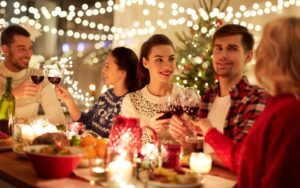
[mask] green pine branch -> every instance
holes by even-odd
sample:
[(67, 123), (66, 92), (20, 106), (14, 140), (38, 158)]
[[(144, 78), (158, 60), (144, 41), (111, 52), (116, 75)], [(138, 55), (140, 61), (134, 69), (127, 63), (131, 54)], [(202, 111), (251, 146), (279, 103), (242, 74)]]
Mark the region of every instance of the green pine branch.
[[(175, 35), (178, 39), (181, 44), (176, 50), (178, 61), (178, 67), (179, 73), (175, 75), (175, 82), (179, 83), (185, 87), (195, 87), (203, 94), (206, 89), (213, 83), (215, 82), (215, 78), (214, 71), (212, 63), (212, 35), (208, 33), (213, 29), (217, 30), (217, 21), (221, 21), (215, 17), (213, 18), (209, 17), (207, 21), (203, 19), (200, 14), (199, 7), (203, 8), (209, 16), (211, 11), (215, 8), (218, 8), (221, 12), (228, 6), (229, 0), (222, 0), (218, 1), (214, 0), (210, 0), (208, 3), (204, 0), (198, 0), (198, 7), (194, 4), (194, 10), (195, 8), (198, 18), (197, 23), (199, 26), (199, 30), (194, 31), (191, 27), (189, 32), (175, 32)], [(206, 34), (200, 30), (205, 27), (207, 30)], [(189, 15), (186, 16), (191, 20)]]

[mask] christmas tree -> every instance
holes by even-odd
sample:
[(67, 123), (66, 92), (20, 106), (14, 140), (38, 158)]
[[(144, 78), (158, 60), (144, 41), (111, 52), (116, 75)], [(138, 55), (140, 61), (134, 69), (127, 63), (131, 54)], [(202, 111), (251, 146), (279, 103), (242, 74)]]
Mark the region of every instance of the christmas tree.
[[(201, 95), (212, 83), (214, 83), (216, 79), (214, 73), (212, 62), (212, 37), (217, 28), (222, 25), (222, 20), (218, 17), (224, 10), (227, 6), (230, 0), (221, 0), (216, 3), (216, 1), (212, 0), (208, 3), (204, 0), (198, 0), (200, 8), (197, 8), (194, 4), (194, 9), (198, 18), (197, 21), (190, 24), (190, 28), (188, 34), (184, 32), (180, 33), (175, 33), (182, 45), (182, 46), (177, 48), (176, 52), (178, 59), (178, 69), (179, 73), (175, 77), (175, 82), (176, 82), (185, 87), (193, 87), (198, 89)], [(189, 20), (195, 20), (191, 15), (187, 15), (189, 18)]]

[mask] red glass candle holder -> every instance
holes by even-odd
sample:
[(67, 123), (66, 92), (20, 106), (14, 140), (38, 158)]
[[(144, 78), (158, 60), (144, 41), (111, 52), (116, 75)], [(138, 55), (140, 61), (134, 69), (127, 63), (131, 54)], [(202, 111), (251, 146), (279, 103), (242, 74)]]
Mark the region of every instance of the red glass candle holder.
[(163, 162), (162, 166), (166, 168), (172, 168), (177, 169), (181, 167), (181, 159), (183, 155), (183, 148), (181, 145), (173, 144), (162, 144), (161, 148), (162, 162)]

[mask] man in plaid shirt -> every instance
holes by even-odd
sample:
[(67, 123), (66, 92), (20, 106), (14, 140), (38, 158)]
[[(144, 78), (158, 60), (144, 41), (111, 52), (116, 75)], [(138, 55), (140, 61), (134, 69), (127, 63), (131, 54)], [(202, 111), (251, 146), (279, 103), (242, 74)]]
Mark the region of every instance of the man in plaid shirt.
[[(252, 34), (248, 32), (247, 28), (239, 25), (227, 24), (216, 31), (213, 37), (213, 66), (218, 79), (218, 82), (210, 87), (201, 98), (201, 105), (199, 115), (200, 118), (207, 118), (214, 127), (236, 142), (241, 142), (251, 127), (258, 116), (263, 110), (269, 96), (264, 90), (256, 86), (250, 85), (247, 79), (243, 74), (246, 64), (251, 61), (253, 54), (253, 50), (254, 40)], [(181, 138), (187, 135), (188, 131), (188, 126), (184, 126), (185, 122), (176, 117), (172, 117), (169, 130), (171, 135), (175, 138)], [(204, 144), (204, 151), (207, 153), (215, 153), (209, 145)], [(213, 154), (214, 161), (218, 161), (218, 160)]]

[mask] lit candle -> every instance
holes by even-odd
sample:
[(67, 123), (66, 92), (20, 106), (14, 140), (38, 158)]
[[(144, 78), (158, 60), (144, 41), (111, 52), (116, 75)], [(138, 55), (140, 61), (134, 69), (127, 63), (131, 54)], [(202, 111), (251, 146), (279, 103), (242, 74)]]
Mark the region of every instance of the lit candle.
[(21, 132), (22, 138), (23, 139), (27, 140), (31, 142), (34, 138), (34, 132), (31, 126), (27, 125), (23, 125), (21, 128)]
[(198, 173), (208, 173), (210, 171), (212, 164), (212, 160), (210, 156), (204, 153), (192, 153), (190, 159), (190, 169)]
[(133, 166), (131, 162), (120, 157), (116, 159), (116, 160), (109, 163), (107, 168), (108, 172), (108, 181), (113, 184), (117, 184), (126, 183), (130, 182), (130, 181), (132, 177), (133, 170)]
[(45, 133), (52, 132), (57, 132), (57, 128), (53, 125), (50, 124), (42, 125), (40, 121), (37, 121), (37, 122), (31, 125), (22, 124), (18, 124), (18, 127), (21, 131), (21, 138), (27, 140), (31, 141), (30, 142), (36, 137), (41, 135)]
[(105, 172), (104, 168), (100, 167), (92, 167), (92, 172), (97, 175), (98, 174), (104, 173)]

